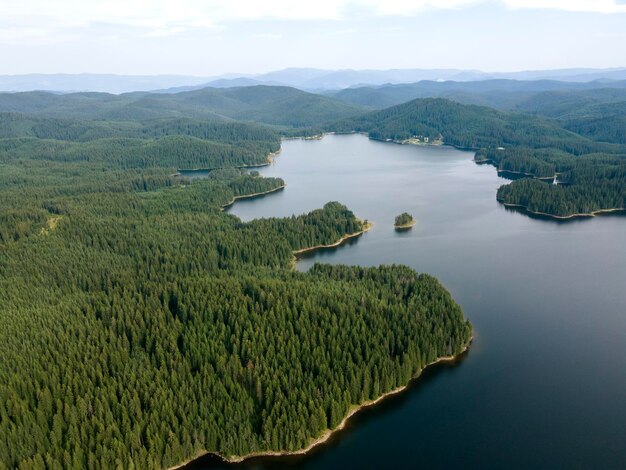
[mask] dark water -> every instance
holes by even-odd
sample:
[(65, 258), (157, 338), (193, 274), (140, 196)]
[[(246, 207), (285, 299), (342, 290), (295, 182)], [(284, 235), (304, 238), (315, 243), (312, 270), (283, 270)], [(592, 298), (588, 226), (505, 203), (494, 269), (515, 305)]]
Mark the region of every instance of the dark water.
[[(373, 229), (359, 239), (334, 250), (322, 251), (300, 261), (297, 268), (305, 270), (315, 262), (373, 265), (398, 262), (438, 276), (461, 305), (476, 329), (475, 340), (468, 354), (456, 365), (433, 368), (402, 394), (354, 417), (346, 430), (308, 456), (289, 459), (265, 459), (248, 462), (245, 467), (262, 468), (297, 466), (312, 468), (626, 468), (626, 216), (602, 216), (568, 223), (534, 219), (499, 205), (494, 198), (497, 187), (505, 182), (491, 166), (473, 164), (472, 154), (449, 148), (402, 146), (371, 141), (360, 135), (326, 136), (322, 141), (288, 141), (273, 165), (260, 170), (263, 175), (284, 177), (287, 189), (262, 199), (238, 201), (230, 211), (245, 220), (265, 216), (284, 216), (308, 211), (334, 199), (344, 203), (360, 217), (376, 222)], [(413, 214), (418, 224), (409, 232), (396, 232), (393, 227), (394, 217), (405, 210)], [(207, 458), (189, 468), (234, 468)]]

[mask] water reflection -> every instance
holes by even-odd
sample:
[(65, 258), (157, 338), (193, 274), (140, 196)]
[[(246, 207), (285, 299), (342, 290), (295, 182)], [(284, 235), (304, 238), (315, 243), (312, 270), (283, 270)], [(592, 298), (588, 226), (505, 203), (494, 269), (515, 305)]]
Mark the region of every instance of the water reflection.
[[(399, 263), (437, 276), (461, 306), (479, 334), (460, 366), (438, 368), (405, 393), (351, 420), (349, 429), (302, 460), (258, 461), (247, 465), (257, 468), (299, 467), (312, 469), (323, 468), (621, 468), (626, 460), (626, 369), (619, 363), (626, 354), (626, 217), (606, 215), (568, 221), (531, 217), (496, 202), (496, 189), (509, 181), (499, 176), (494, 166), (474, 164), (473, 154), (446, 147), (401, 146), (371, 141), (361, 135), (327, 136), (323, 140), (283, 142), (283, 151), (274, 164), (259, 170), (262, 175), (283, 177), (288, 186), (282, 191), (259, 199), (239, 200), (229, 211), (243, 219), (304, 213), (335, 199), (345, 204), (361, 218), (375, 221), (372, 230), (337, 249), (321, 251), (301, 257), (296, 268), (306, 270), (316, 262), (373, 265)], [(395, 215), (407, 211), (418, 221), (412, 230), (400, 233), (393, 230)], [(194, 468), (224, 467), (218, 462)]]

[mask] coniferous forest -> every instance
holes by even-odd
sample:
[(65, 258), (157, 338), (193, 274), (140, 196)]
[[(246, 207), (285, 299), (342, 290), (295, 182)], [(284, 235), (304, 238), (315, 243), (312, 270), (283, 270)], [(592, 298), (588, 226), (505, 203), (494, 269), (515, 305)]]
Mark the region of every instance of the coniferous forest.
[[(168, 468), (207, 450), (231, 457), (267, 450), (298, 450), (339, 423), (351, 407), (405, 384), (431, 361), (463, 351), (473, 333), (460, 308), (436, 279), (399, 265), (370, 268), (317, 265), (305, 274), (293, 271), (294, 251), (330, 243), (364, 228), (364, 224), (343, 204), (333, 201), (307, 214), (244, 222), (222, 210), (237, 198), (283, 188), (285, 180), (260, 177), (251, 167), (268, 164), (268, 156), (280, 150), (281, 138), (315, 135), (323, 131), (364, 132), (379, 140), (439, 142), (476, 150), (476, 162), (490, 162), (500, 170), (527, 176), (498, 189), (498, 200), (558, 217), (626, 207), (626, 151), (618, 128), (597, 126), (598, 115), (569, 114), (566, 122), (437, 99), (418, 100), (377, 112), (285, 87), (250, 87), (174, 94), (141, 94), (133, 95), (24, 93), (0, 95), (0, 468)], [(208, 169), (208, 178), (188, 180), (180, 170)]]
[[(401, 266), (370, 268), (316, 265), (308, 274), (292, 271), (294, 250), (332, 242), (364, 227), (350, 210), (336, 201), (308, 214), (281, 219), (262, 219), (244, 223), (221, 209), (235, 198), (284, 186), (280, 178), (262, 178), (244, 167), (262, 164), (281, 146), (279, 131), (252, 123), (198, 121), (186, 118), (125, 121), (92, 121), (5, 113), (0, 124), (0, 468), (168, 468), (205, 450), (231, 456), (266, 450), (297, 450), (340, 422), (350, 407), (407, 383), (422, 367), (440, 357), (458, 354), (470, 341), (471, 329), (460, 308), (436, 279)], [(210, 168), (209, 178), (190, 181), (176, 174), (179, 168)]]
[(388, 0), (220, 0), (0, 0), (0, 470), (305, 470), (626, 468), (626, 370), (620, 362), (626, 349), (626, 0)]
[(395, 221), (394, 223), (396, 227), (406, 226), (411, 224), (414, 223), (414, 219), (412, 215), (406, 212), (404, 212), (395, 217)]

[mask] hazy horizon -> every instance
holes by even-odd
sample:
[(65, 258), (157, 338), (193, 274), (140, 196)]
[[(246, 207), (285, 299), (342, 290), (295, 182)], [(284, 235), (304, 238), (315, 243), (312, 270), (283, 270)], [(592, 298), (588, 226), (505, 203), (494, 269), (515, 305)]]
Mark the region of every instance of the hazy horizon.
[(143, 0), (74, 3), (70, 0), (62, 0), (52, 3), (41, 0), (26, 0), (0, 4), (0, 52), (4, 59), (0, 65), (0, 75), (67, 73), (81, 73), (129, 75), (175, 75), (211, 77), (227, 74), (258, 74), (281, 69), (307, 67), (331, 70), (454, 69), (502, 72), (572, 68), (620, 68), (626, 65), (626, 2), (622, 0), (419, 0), (415, 1), (389, 0), (381, 4), (372, 0), (322, 0), (313, 3), (274, 1), (262, 4), (248, 0), (237, 0), (230, 2), (188, 0), (182, 1), (162, 0), (156, 4)]
[(474, 72), (488, 74), (510, 74), (532, 72), (575, 71), (579, 70), (592, 71), (619, 71), (626, 70), (626, 65), (621, 65), (609, 67), (587, 67), (582, 65), (559, 68), (523, 69), (508, 70), (494, 69), (490, 70), (453, 67), (430, 68), (426, 67), (404, 67), (382, 68), (337, 68), (333, 69), (327, 68), (286, 66), (276, 69), (271, 69), (254, 72), (233, 70), (218, 74), (210, 75), (171, 73), (156, 73), (152, 74), (142, 73), (119, 73), (103, 71), (99, 72), (92, 72), (88, 71), (80, 72), (68, 72), (64, 71), (42, 72), (36, 71), (20, 73), (0, 73), (3, 76), (38, 75), (98, 75), (148, 77), (190, 77), (204, 79), (250, 77), (254, 77), (276, 72), (281, 72), (291, 70), (299, 70), (308, 69), (329, 72), (370, 72), (409, 71), (414, 70), (433, 71), (438, 70), (447, 71)]

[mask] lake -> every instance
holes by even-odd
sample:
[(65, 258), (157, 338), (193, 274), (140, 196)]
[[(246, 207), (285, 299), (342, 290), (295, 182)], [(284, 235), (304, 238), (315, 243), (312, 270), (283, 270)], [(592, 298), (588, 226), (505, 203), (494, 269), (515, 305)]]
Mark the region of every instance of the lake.
[[(317, 262), (368, 265), (402, 263), (440, 278), (474, 325), (475, 339), (468, 353), (455, 365), (436, 366), (414, 382), (408, 390), (352, 417), (347, 428), (307, 456), (285, 459), (256, 459), (239, 466), (254, 468), (304, 467), (313, 468), (618, 468), (626, 465), (626, 216), (609, 215), (566, 222), (533, 218), (500, 205), (495, 199), (496, 189), (506, 182), (492, 166), (473, 163), (473, 154), (452, 148), (399, 145), (372, 141), (361, 135), (329, 135), (320, 140), (285, 140), (282, 152), (271, 166), (259, 169), (261, 175), (282, 177), (288, 185), (284, 190), (264, 197), (237, 201), (228, 211), (244, 220), (308, 212), (333, 199), (346, 204), (358, 217), (375, 222), (371, 231), (339, 248), (316, 252), (300, 260), (296, 269), (305, 270)], [(395, 216), (407, 210), (418, 222), (412, 230), (398, 233), (393, 227)], [(207, 456), (186, 468), (234, 468)]]

